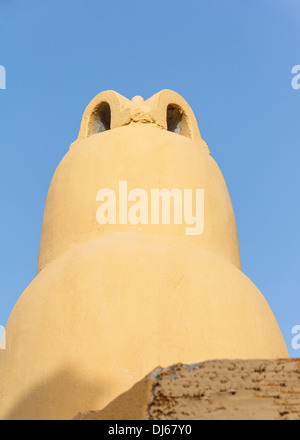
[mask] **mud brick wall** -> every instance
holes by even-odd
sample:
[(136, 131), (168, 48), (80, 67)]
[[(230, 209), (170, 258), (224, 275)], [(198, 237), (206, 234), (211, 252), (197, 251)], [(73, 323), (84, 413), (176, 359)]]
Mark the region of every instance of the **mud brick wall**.
[(158, 368), (128, 391), (117, 398), (102, 411), (94, 411), (77, 415), (76, 420), (146, 420), (201, 420), (228, 419), (241, 420), (254, 419), (287, 420), (300, 419), (300, 359), (285, 359), (281, 360), (219, 360), (190, 365), (177, 364), (167, 368)]

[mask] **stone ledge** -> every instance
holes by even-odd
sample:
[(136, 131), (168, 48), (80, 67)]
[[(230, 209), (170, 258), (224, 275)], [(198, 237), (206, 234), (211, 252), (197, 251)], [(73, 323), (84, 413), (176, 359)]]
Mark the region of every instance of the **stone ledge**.
[(77, 415), (74, 420), (240, 420), (300, 420), (300, 359), (279, 359), (277, 360), (217, 360), (191, 365), (177, 364), (167, 368), (158, 368), (113, 401), (101, 411), (93, 411)]

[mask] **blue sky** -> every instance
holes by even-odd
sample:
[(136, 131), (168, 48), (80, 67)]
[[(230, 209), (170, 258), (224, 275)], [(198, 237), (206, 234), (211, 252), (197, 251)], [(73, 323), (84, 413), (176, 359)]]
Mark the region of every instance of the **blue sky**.
[(238, 227), (243, 270), (262, 292), (273, 310), (285, 338), (291, 356), (299, 357), (300, 352), (291, 348), (292, 327), (300, 324), (300, 247), (299, 166), (300, 158), (299, 141), (300, 91), (291, 87), (293, 65), (300, 65), (300, 0), (188, 0), (142, 1), (56, 0), (49, 2), (37, 0), (0, 0), (0, 64), (7, 69), (7, 90), (0, 90), (0, 201), (1, 205), (0, 232), (1, 247), (0, 324), (5, 324), (18, 297), (35, 276), (43, 211), (48, 188), (55, 169), (71, 143), (76, 139), (83, 111), (91, 99), (100, 91), (113, 89), (129, 98), (139, 94), (147, 98), (164, 88), (174, 89), (186, 99), (194, 111), (202, 134), (225, 177), (233, 203)]

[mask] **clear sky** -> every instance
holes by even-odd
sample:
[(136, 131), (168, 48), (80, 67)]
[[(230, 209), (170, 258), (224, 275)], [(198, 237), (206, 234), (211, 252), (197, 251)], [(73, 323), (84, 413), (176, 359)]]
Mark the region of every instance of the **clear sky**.
[(48, 188), (55, 169), (77, 135), (84, 108), (95, 95), (103, 90), (112, 89), (130, 98), (139, 94), (147, 98), (164, 88), (173, 89), (184, 97), (194, 110), (201, 133), (223, 173), (231, 196), (237, 221), (243, 270), (262, 292), (273, 310), (285, 338), (291, 356), (300, 357), (300, 351), (291, 349), (292, 327), (300, 324), (300, 268), (299, 145), (300, 91), (291, 87), (293, 65), (300, 65), (300, 0), (164, 0), (147, 2), (128, 0), (50, 0), (0, 0), (0, 65), (4, 65), (7, 75), (7, 90), (0, 90), (0, 201), (1, 205), (0, 232), (1, 247), (0, 324), (5, 325), (15, 303), (22, 292), (35, 276), (43, 211)]

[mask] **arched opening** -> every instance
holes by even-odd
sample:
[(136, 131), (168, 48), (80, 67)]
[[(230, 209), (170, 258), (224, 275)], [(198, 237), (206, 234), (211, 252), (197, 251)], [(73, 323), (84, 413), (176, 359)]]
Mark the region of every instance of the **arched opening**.
[(111, 126), (111, 112), (110, 105), (106, 102), (101, 102), (95, 109), (91, 115), (90, 119), (89, 128), (89, 136), (109, 130), (110, 130)]
[(167, 108), (167, 127), (168, 131), (188, 137), (191, 137), (190, 134), (188, 119), (182, 108), (177, 105), (173, 104), (169, 104)]

